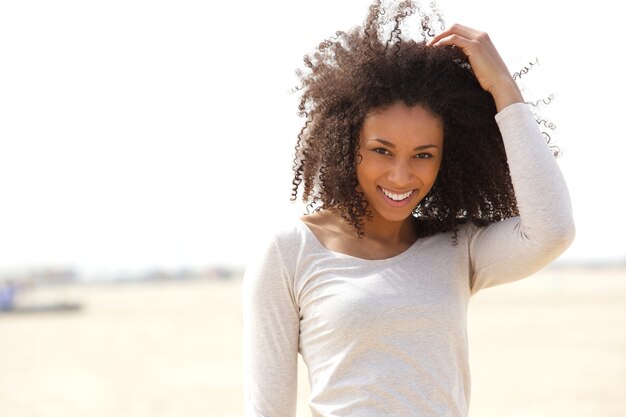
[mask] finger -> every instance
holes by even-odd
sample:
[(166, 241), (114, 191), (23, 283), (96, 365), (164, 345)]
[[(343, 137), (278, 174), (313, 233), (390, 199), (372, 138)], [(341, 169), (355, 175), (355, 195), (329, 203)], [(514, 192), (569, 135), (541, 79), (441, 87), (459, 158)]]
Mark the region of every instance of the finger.
[(448, 37), (452, 35), (459, 35), (468, 39), (473, 39), (480, 35), (481, 32), (472, 28), (456, 23), (441, 33), (437, 35), (427, 43), (427, 46), (432, 46), (436, 44), (440, 40), (444, 38)]
[(456, 34), (470, 38), (472, 38), (481, 33), (480, 31), (458, 23), (455, 23), (438, 35), (439, 37), (443, 37), (448, 36), (452, 34)]
[(471, 47), (475, 45), (475, 41), (459, 35), (455, 34), (451, 34), (446, 36), (435, 41), (436, 42), (429, 46), (448, 46), (453, 45), (458, 47), (462, 49), (467, 54), (467, 50)]

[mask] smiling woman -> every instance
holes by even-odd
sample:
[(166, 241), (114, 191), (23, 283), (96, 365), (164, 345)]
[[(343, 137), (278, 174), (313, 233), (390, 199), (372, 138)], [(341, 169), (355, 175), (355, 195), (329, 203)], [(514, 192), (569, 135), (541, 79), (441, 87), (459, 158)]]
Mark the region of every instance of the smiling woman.
[[(429, 13), (409, 0), (387, 8), (376, 0), (363, 26), (323, 41), (314, 54), (305, 57), (299, 109), (306, 122), (297, 139), (292, 198), (301, 195), (312, 210), (273, 233), (246, 270), (243, 284), (244, 362), (244, 392), (246, 416), (294, 416), (296, 406), (297, 354), (301, 354), (308, 369), (311, 392), (309, 404), (313, 416), (467, 416), (470, 387), (466, 318), (469, 298), (480, 289), (524, 278), (550, 263), (572, 243), (574, 229), (567, 187), (552, 154), (516, 83), (487, 34), (457, 23), (435, 35), (443, 20), (435, 9)], [(417, 40), (404, 35), (410, 16), (416, 14), (421, 34)]]

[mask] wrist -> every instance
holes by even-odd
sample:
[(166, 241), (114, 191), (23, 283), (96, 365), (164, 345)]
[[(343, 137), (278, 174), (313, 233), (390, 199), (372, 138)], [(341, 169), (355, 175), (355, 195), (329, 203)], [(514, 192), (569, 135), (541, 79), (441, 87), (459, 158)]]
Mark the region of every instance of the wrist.
[(509, 105), (516, 103), (525, 102), (518, 86), (513, 79), (508, 79), (494, 85), (490, 92), (491, 92), (495, 102), (497, 111), (499, 112)]

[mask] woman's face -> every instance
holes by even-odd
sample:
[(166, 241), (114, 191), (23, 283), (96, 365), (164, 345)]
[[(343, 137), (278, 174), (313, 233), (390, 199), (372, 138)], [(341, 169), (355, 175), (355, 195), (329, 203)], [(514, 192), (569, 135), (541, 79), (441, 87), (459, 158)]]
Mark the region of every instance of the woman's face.
[(371, 113), (366, 117), (360, 133), (356, 172), (359, 190), (363, 192), (375, 220), (378, 216), (389, 221), (404, 221), (432, 187), (436, 179), (443, 155), (443, 124), (440, 118), (420, 105), (409, 107), (399, 102)]

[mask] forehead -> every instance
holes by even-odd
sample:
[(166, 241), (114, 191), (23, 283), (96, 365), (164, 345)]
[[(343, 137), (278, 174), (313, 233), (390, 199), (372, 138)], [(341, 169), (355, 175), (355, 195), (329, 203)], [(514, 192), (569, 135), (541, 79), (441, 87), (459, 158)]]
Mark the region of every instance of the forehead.
[(360, 137), (361, 141), (373, 140), (377, 138), (401, 144), (405, 142), (409, 144), (428, 142), (432, 144), (439, 145), (443, 144), (443, 122), (439, 116), (420, 105), (408, 106), (403, 103), (395, 103), (392, 105), (381, 109), (377, 109), (369, 113), (365, 118)]

